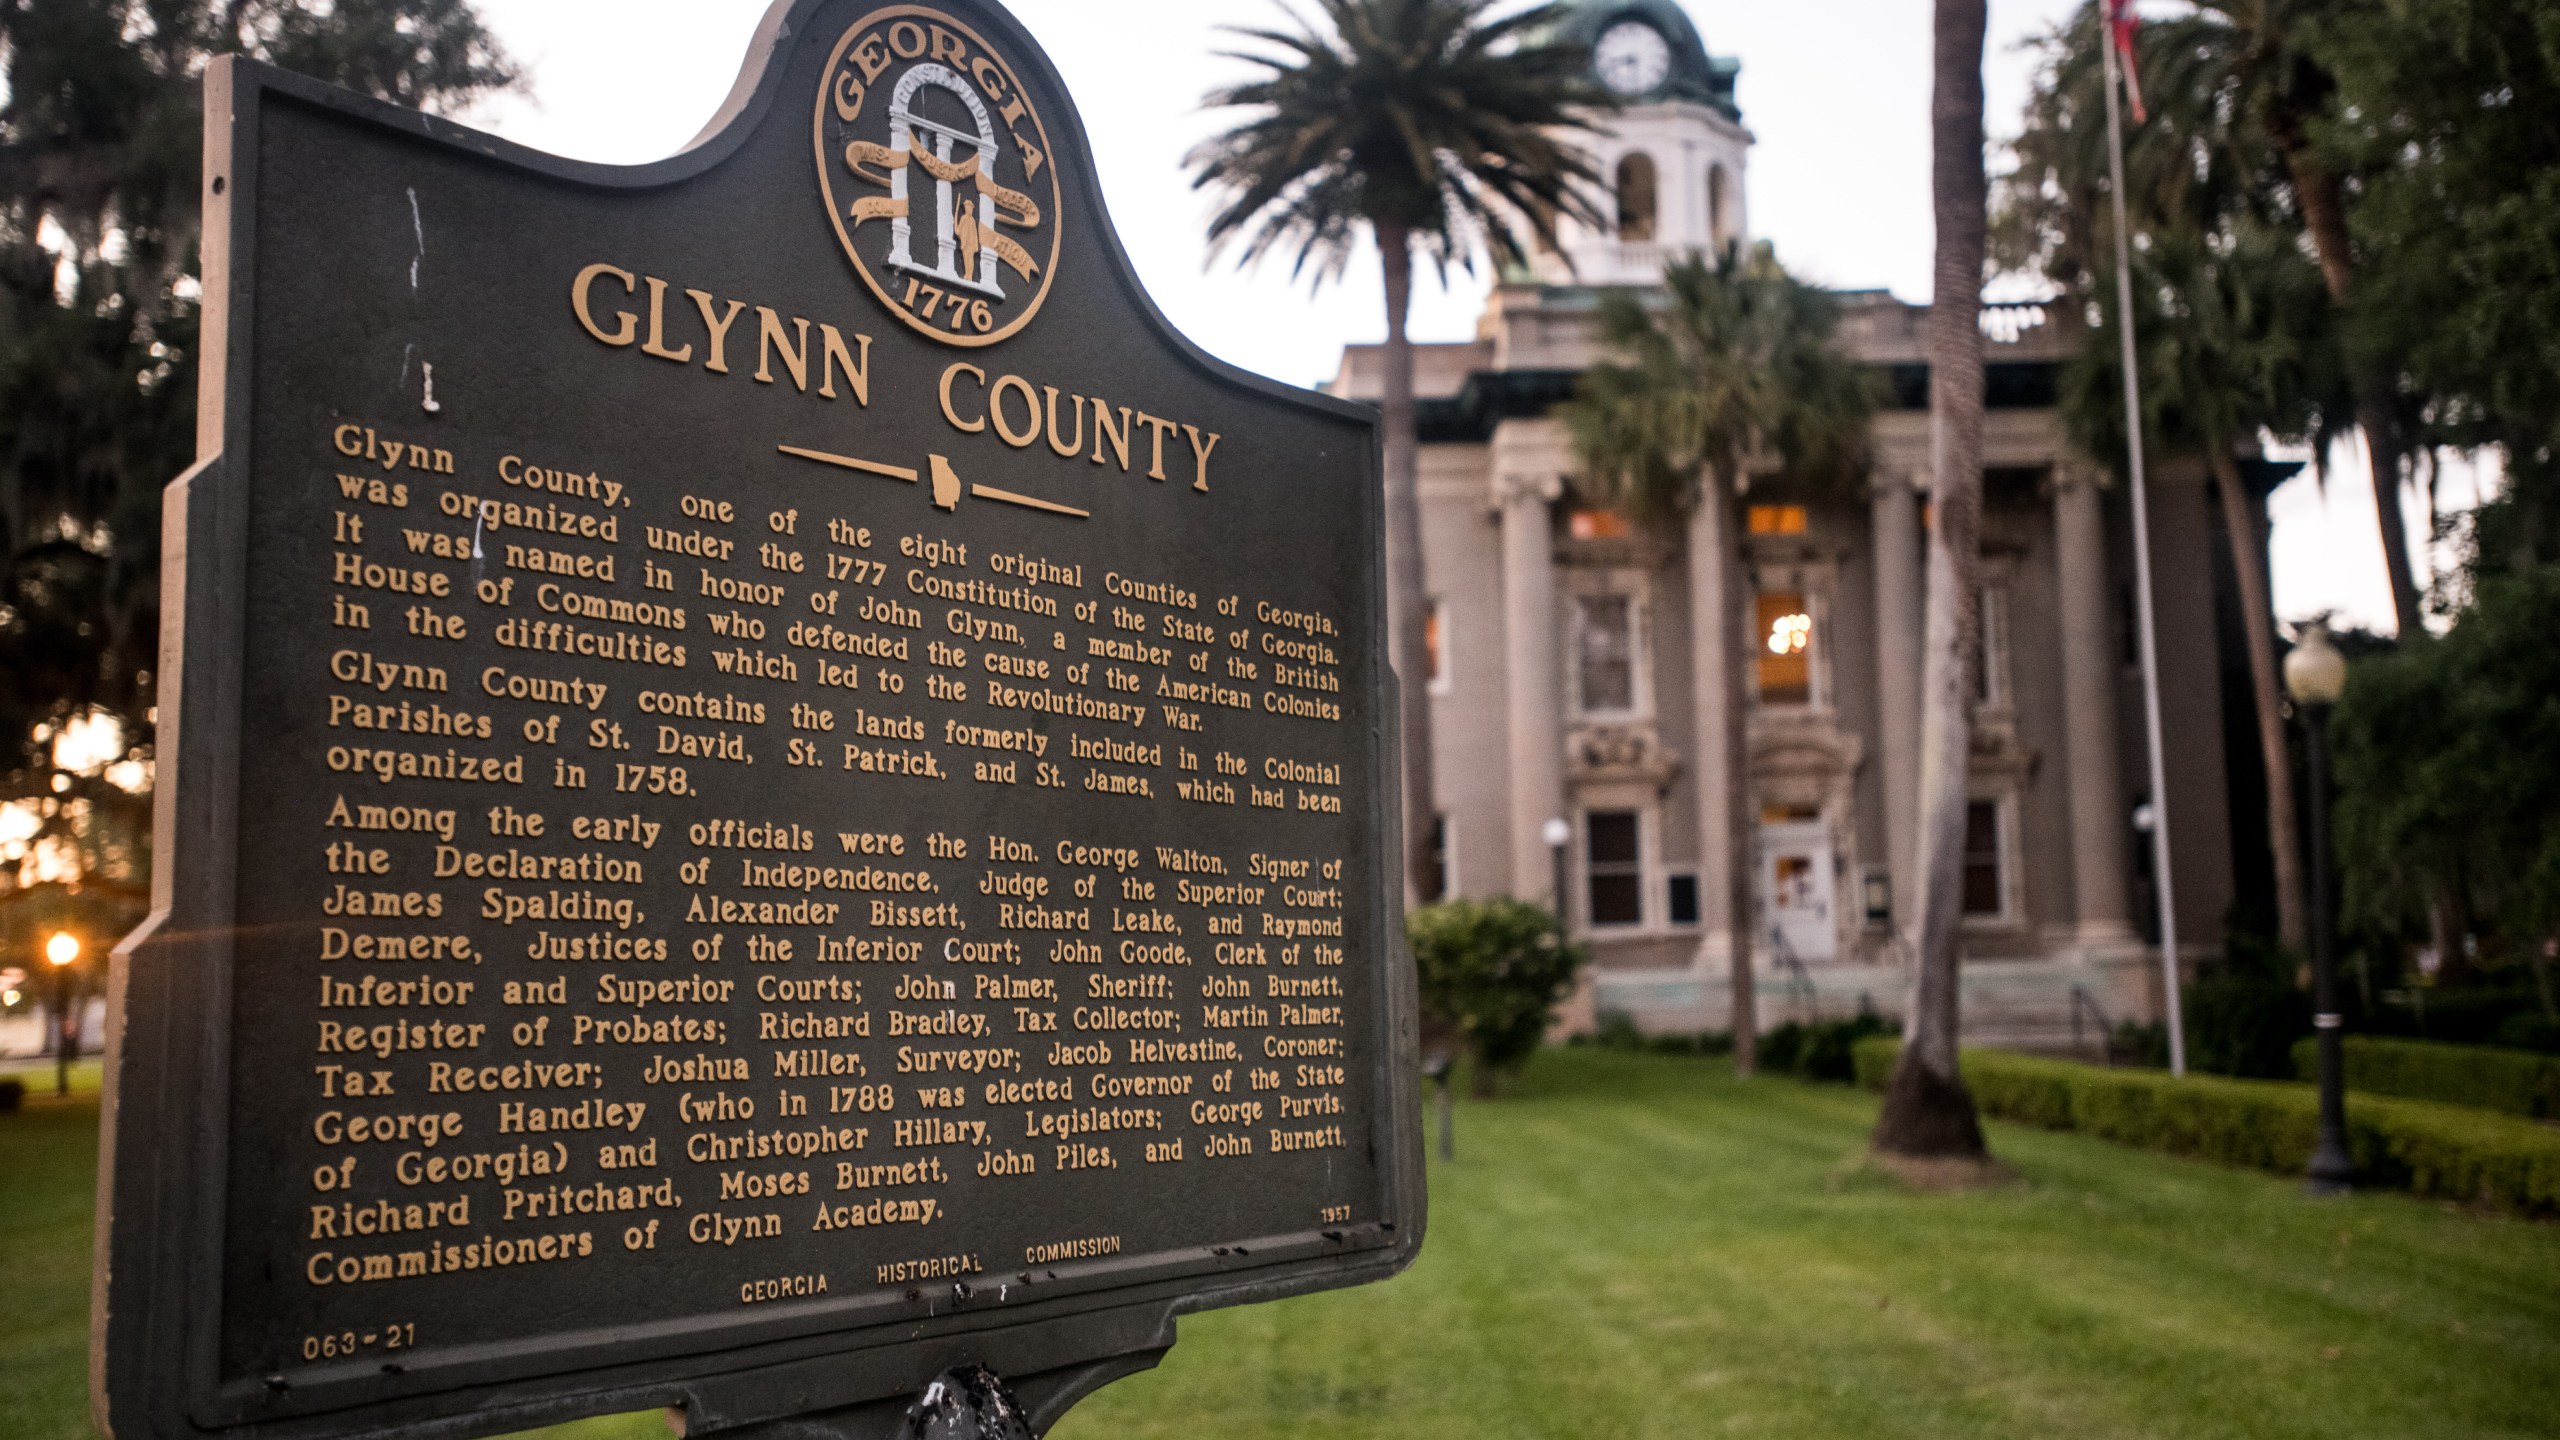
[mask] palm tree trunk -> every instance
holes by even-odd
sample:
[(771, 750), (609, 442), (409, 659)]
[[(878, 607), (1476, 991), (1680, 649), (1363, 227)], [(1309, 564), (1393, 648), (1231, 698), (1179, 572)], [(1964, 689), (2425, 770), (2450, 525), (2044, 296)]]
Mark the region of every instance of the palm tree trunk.
[[(2358, 422), (2367, 443), (2370, 479), (2399, 634), (2410, 638), (2423, 633), (2420, 593), (2415, 581), (2399, 487), (2406, 452), (2388, 381), (2358, 363), (2353, 380)], [(2352, 254), (2339, 183), (2309, 151), (2296, 126), (2280, 120), (2275, 129), (2332, 306), (2343, 313), (2349, 301), (2353, 279)]]
[(2304, 878), (2288, 744), (2282, 714), (2271, 602), (2263, 544), (2237, 468), (2226, 445), (2208, 444), (2208, 457), (2221, 503), (2239, 587), (2256, 722), (2266, 776), (2266, 805), (2276, 890), (2278, 939), (2298, 956), (2304, 953), (2307, 937)]
[(1730, 1022), (1736, 1075), (1747, 1078), (1756, 1072), (1757, 1016), (1755, 970), (1757, 848), (1748, 733), (1749, 694), (1754, 656), (1738, 622), (1750, 595), (1734, 486), (1711, 474), (1702, 479), (1689, 541), (1713, 561), (1693, 570), (1693, 584), (1713, 585), (1718, 593), (1693, 597), (1694, 624), (1701, 630), (1692, 640), (1700, 658), (1699, 728), (1722, 734), (1720, 749), (1702, 733), (1700, 764), (1721, 767), (1721, 787), (1702, 786), (1701, 842), (1713, 845), (1720, 831), (1725, 858), (1723, 898), (1729, 930)]
[(2358, 423), (2366, 438), (2371, 482), (2399, 636), (2414, 637), (2424, 634), (2421, 597), (2410, 558), (2407, 523), (2402, 504), (2401, 481), (2406, 448), (2388, 388), (2373, 377), (2358, 376), (2355, 381)]
[(1970, 728), (1979, 643), (1979, 551), (1982, 493), (1983, 344), (1979, 316), (1987, 221), (1987, 183), (1983, 165), (1983, 65), (1987, 0), (1935, 0), (1932, 127), (1935, 258), (1927, 341), (1931, 390), (1932, 525), (1928, 551), (1920, 797), (1918, 967), (1905, 1045), (1891, 1080), (1872, 1142), (1877, 1150), (1907, 1156), (1981, 1157), (1985, 1151), (1974, 1103), (1958, 1071), (1964, 843), (1969, 805)]
[(1409, 234), (1402, 226), (1383, 223), (1376, 227), (1384, 274), (1387, 336), (1383, 351), (1382, 416), (1390, 662), (1399, 680), (1403, 838), (1407, 907), (1432, 899), (1434, 796), (1427, 626), (1429, 609), (1420, 537), (1413, 351), (1407, 333), (1412, 274)]

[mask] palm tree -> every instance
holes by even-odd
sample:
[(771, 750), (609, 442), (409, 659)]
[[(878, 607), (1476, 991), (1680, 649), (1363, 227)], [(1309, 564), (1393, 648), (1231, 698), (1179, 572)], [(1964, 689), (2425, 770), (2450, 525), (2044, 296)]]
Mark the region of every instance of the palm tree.
[(1979, 1158), (1985, 1151), (1975, 1107), (1958, 1071), (1960, 937), (1973, 695), (1979, 664), (1979, 564), (1982, 488), (1983, 340), (1979, 317), (1988, 223), (1984, 146), (1982, 64), (1987, 23), (1986, 0), (1936, 0), (1933, 25), (1932, 180), (1935, 239), (1933, 298), (1925, 339), (1930, 371), (1932, 519), (1928, 544), (1917, 869), (1920, 874), (1916, 983), (1903, 1047), (1871, 1142), (1876, 1150), (1899, 1156)]
[(1746, 576), (1738, 511), (1752, 453), (1775, 449), (1791, 479), (1819, 483), (1851, 477), (1863, 468), (1874, 381), (1836, 344), (1837, 306), (1831, 296), (1788, 275), (1765, 243), (1747, 253), (1733, 243), (1712, 259), (1692, 253), (1667, 266), (1662, 303), (1650, 304), (1627, 291), (1609, 293), (1600, 312), (1600, 339), (1620, 359), (1592, 366), (1565, 413), (1593, 497), (1651, 521), (1685, 520), (1698, 665), (1693, 666), (1702, 766), (1721, 765), (1721, 786), (1700, 783), (1702, 845), (1723, 844), (1730, 884), (1732, 1024), (1737, 1072), (1749, 1076), (1756, 1064), (1756, 1010), (1752, 971), (1755, 831), (1745, 730), (1752, 651), (1742, 640)]
[[(2307, 938), (2303, 874), (2278, 680), (2266, 553), (2231, 456), (2262, 431), (2312, 443), (2315, 456), (2359, 413), (2336, 334), (2336, 311), (2322, 271), (2298, 240), (2299, 203), (2266, 181), (2268, 145), (2247, 140), (2234, 109), (2233, 21), (2198, 13), (2148, 31), (2144, 91), (2154, 113), (2127, 139), (2128, 211), (2145, 240), (2133, 253), (2148, 427), (2172, 447), (2203, 454), (2220, 491), (2242, 604), (2257, 724), (2268, 777), (2268, 826), (2276, 890), (2278, 939), (2299, 952)], [(2069, 293), (2095, 301), (2103, 317), (2065, 378), (2065, 419), (2088, 454), (2124, 452), (2119, 352), (2114, 326), (2113, 233), (2101, 224), (2107, 169), (2103, 127), (2080, 120), (2103, 111), (2102, 31), (2091, 12), (2049, 42), (2055, 51), (2018, 146), (2021, 164), (2004, 186), (2000, 245), (2009, 263), (2038, 269)]]
[[(2135, 262), (2136, 318), (2147, 428), (2170, 448), (2202, 454), (2216, 485), (2239, 592), (2256, 724), (2267, 781), (2266, 800), (2279, 941), (2300, 955), (2307, 943), (2305, 879), (2282, 699), (2265, 547), (2235, 455), (2261, 433), (2322, 446), (2333, 418), (2353, 413), (2329, 327), (2329, 308), (2320, 277), (2291, 235), (2244, 219), (2206, 228), (2196, 225), (2157, 228)], [(2093, 330), (2061, 387), (2065, 422), (2087, 454), (2123, 453), (2123, 417), (2119, 354), (2111, 294), (2101, 300), (2108, 322)]]
[(1526, 263), (1523, 226), (1551, 249), (1559, 215), (1599, 224), (1590, 160), (1569, 138), (1612, 102), (1590, 77), (1582, 52), (1546, 39), (1560, 15), (1553, 5), (1492, 18), (1498, 0), (1314, 0), (1325, 25), (1237, 31), (1277, 52), (1236, 54), (1265, 73), (1209, 94), (1208, 106), (1245, 108), (1250, 117), (1193, 150), (1194, 187), (1214, 191), (1224, 202), (1208, 226), (1213, 245), (1241, 240), (1240, 264), (1294, 248), (1293, 272), (1320, 282), (1338, 277), (1364, 231), (1374, 238), (1383, 264), (1387, 335), (1382, 398), (1391, 664), (1401, 680), (1402, 802), (1408, 903), (1430, 898), (1434, 804), (1427, 645), (1428, 601), (1421, 555), (1412, 352), (1406, 329), (1415, 253), (1469, 269), (1487, 247), (1504, 263)]
[[(2352, 181), (2319, 138), (2322, 128), (2339, 122), (2336, 80), (2320, 56), (2317, 30), (2337, 8), (2323, 0), (2199, 0), (2189, 13), (2144, 24), (2140, 46), (2142, 86), (2154, 114), (2127, 138), (2127, 203), (2141, 226), (2242, 205), (2308, 244), (2340, 332), (2365, 342), (2348, 348), (2354, 417), (2367, 442), (2370, 480), (2399, 630), (2404, 637), (2422, 635), (2421, 597), (2411, 563), (2399, 485), (2411, 445), (2409, 405), (2379, 326), (2357, 324), (2359, 264), (2350, 244), (2348, 209)], [(2042, 212), (2062, 250), (2091, 265), (2112, 263), (2112, 246), (2097, 239), (2099, 212), (2061, 214), (2103, 193), (2102, 17), (2091, 3), (2047, 43), (2055, 58), (2030, 111), (2011, 193)]]

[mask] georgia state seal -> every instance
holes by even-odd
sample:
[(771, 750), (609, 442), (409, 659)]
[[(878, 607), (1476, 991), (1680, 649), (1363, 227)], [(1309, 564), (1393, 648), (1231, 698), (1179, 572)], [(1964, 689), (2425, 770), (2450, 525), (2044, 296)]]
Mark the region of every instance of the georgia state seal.
[(1061, 194), (1054, 151), (1038, 113), (1012, 67), (972, 29), (928, 6), (895, 4), (857, 20), (837, 42), (825, 68), (812, 124), (820, 188), (838, 239), (869, 290), (908, 326), (946, 344), (983, 347), (1013, 335), (1038, 311), (1054, 278), (1061, 237)]

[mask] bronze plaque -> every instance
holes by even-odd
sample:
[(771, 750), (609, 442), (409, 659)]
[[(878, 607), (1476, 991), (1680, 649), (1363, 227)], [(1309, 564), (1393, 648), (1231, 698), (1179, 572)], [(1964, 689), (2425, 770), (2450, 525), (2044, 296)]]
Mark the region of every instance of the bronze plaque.
[(684, 154), (640, 168), (572, 164), (239, 60), (208, 79), (204, 459), (170, 491), (157, 907), (118, 958), (96, 1358), (102, 1419), (120, 1436), (482, 1434), (611, 1409), (677, 1404), (693, 1434), (858, 1411), (966, 1362), (1012, 1377), (1041, 1416), (1163, 1352), (1177, 1312), (1384, 1277), (1420, 1244), (1411, 979), (1400, 938), (1374, 416), (1209, 360), (1153, 311), (1111, 230), (1070, 100), (1025, 31), (994, 4), (796, 0), (773, 10), (723, 116)]

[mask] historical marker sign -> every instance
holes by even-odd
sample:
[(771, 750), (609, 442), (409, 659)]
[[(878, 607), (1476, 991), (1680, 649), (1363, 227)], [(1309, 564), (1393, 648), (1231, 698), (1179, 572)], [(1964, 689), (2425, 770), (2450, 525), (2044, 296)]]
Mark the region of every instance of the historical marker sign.
[(1024, 31), (991, 3), (777, 5), (729, 108), (696, 148), (634, 170), (568, 163), (243, 62), (208, 82), (204, 461), (171, 491), (158, 908), (120, 959), (98, 1353), (102, 1415), (117, 1435), (485, 1433), (603, 1409), (678, 1403), (696, 1434), (904, 1396), (964, 1360), (1007, 1374), (1045, 1414), (1169, 1345), (1174, 1312), (1384, 1276), (1420, 1242), (1410, 983), (1398, 946), (1374, 424), (1363, 411), (1240, 375), (1183, 343), (1149, 306), (1112, 234), (1069, 98)]

